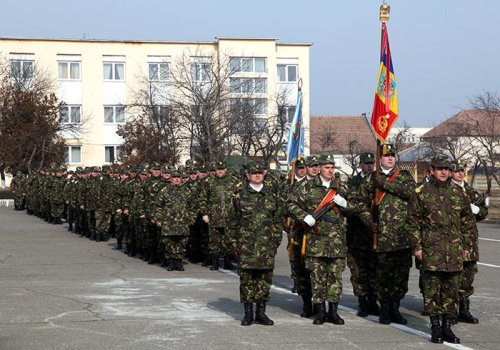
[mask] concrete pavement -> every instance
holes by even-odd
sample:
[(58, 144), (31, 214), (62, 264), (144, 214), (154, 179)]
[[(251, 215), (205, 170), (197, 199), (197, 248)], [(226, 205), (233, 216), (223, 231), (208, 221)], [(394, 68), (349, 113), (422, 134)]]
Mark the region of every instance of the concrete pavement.
[[(450, 344), (438, 345), (428, 342), (428, 318), (420, 316), (422, 302), (417, 286), (418, 273), (412, 269), (409, 293), (402, 303), (402, 311), (409, 321), (408, 327), (384, 326), (377, 323), (375, 318), (364, 319), (355, 316), (354, 310), (357, 306), (349, 281), (349, 270), (344, 273), (344, 294), (341, 307), (341, 316), (347, 321), (344, 326), (325, 325), (313, 326), (312, 320), (299, 317), (301, 306), (300, 297), (289, 292), (291, 282), (285, 244), (279, 247), (272, 294), (267, 313), (275, 322), (275, 326), (269, 327), (254, 325), (245, 328), (239, 325), (244, 312), (239, 300), (237, 275), (227, 271), (214, 272), (195, 264), (187, 264), (185, 272), (169, 272), (157, 265), (150, 265), (112, 249), (114, 241), (96, 243), (68, 232), (65, 226), (55, 226), (10, 208), (0, 208), (0, 349), (276, 349), (420, 349), (449, 348)], [(481, 225), (481, 264), (475, 285), (476, 292), (472, 299), (472, 312), (481, 320), (479, 325), (459, 324), (453, 329), (462, 340), (462, 345), (452, 347), (460, 349), (498, 349), (500, 345), (500, 333), (498, 327), (500, 312), (498, 280), (500, 275), (500, 225)]]

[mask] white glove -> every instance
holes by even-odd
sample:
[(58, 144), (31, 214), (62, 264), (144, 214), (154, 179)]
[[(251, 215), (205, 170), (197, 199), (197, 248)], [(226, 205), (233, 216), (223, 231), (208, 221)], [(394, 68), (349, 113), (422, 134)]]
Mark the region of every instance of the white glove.
[(207, 215), (203, 215), (202, 218), (203, 221), (208, 224), (209, 222), (209, 216)]
[(347, 203), (346, 199), (341, 196), (338, 194), (336, 194), (333, 199), (333, 202), (339, 206), (343, 208), (345, 208), (347, 207)]
[(479, 213), (480, 209), (479, 207), (473, 204), (470, 204), (472, 212), (473, 212), (473, 214), (477, 215)]
[(303, 220), (305, 223), (311, 227), (313, 227), (315, 225), (316, 221), (312, 215), (307, 215)]

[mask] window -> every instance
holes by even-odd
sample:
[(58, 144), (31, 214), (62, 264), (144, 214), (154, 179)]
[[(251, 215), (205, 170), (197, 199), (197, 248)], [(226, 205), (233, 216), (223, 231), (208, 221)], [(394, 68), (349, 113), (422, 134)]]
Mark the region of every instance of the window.
[(81, 123), (81, 106), (79, 105), (65, 105), (59, 108), (60, 119), (60, 122), (64, 124), (77, 124)]
[(232, 113), (240, 115), (250, 114), (255, 115), (262, 115), (267, 113), (267, 100), (259, 98), (245, 98), (243, 99), (230, 99), (230, 106)]
[(230, 57), (230, 69), (232, 73), (241, 72), (247, 72), (266, 73), (266, 58), (260, 57)]
[(104, 62), (103, 65), (103, 76), (104, 80), (124, 80), (124, 63), (112, 62)]
[(296, 82), (297, 80), (297, 65), (293, 64), (278, 64), (277, 67), (278, 77), (278, 81), (281, 82)]
[(66, 145), (64, 154), (66, 163), (81, 163), (81, 146), (67, 146)]
[(120, 146), (105, 146), (105, 162), (108, 163), (113, 163), (120, 160)]
[(279, 107), (278, 112), (281, 118), (282, 123), (291, 123), (295, 114), (296, 106), (281, 106), (283, 107)]
[(191, 72), (192, 80), (198, 82), (206, 82), (210, 81), (211, 75), (211, 70), (212, 64), (208, 62), (198, 61), (196, 62), (191, 63)]
[(171, 108), (167, 105), (154, 105), (149, 111), (149, 123), (152, 124), (163, 124), (168, 122), (170, 118), (171, 114)]
[(169, 63), (163, 62), (165, 63), (150, 63), (148, 64), (149, 68), (149, 80), (152, 81), (167, 81), (169, 78), (169, 72), (170, 70)]
[(252, 93), (250, 94), (259, 93), (267, 93), (267, 80), (262, 78), (230, 78), (230, 89), (232, 93)]
[(12, 77), (19, 79), (24, 79), (33, 77), (34, 71), (34, 60), (28, 60), (12, 59), (11, 62), (11, 73)]
[(117, 105), (119, 106), (104, 106), (104, 122), (107, 123), (125, 123), (125, 106)]
[(82, 62), (59, 61), (58, 64), (58, 79), (61, 80), (80, 80), (80, 63)]

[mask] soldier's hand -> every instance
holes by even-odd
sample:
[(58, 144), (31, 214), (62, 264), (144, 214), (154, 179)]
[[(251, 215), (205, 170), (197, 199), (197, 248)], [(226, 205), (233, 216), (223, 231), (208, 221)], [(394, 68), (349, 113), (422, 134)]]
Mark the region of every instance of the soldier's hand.
[(419, 261), (422, 261), (423, 257), (423, 251), (421, 250), (419, 250), (415, 252), (414, 255)]
[(339, 206), (339, 207), (346, 208), (347, 206), (347, 202), (345, 198), (338, 194), (336, 194), (333, 199), (333, 202)]
[(123, 213), (122, 212), (122, 210), (120, 209), (116, 209), (116, 213), (119, 214)]
[(315, 225), (316, 221), (312, 215), (308, 214), (303, 220), (308, 226), (313, 227)]
[(143, 214), (138, 217), (141, 219), (145, 219), (145, 214)]
[(479, 207), (473, 204), (470, 204), (472, 212), (473, 212), (473, 214), (477, 215), (479, 213), (480, 209)]
[(154, 224), (157, 222), (155, 220), (151, 220), (151, 223)]
[(156, 224), (157, 227), (161, 228), (162, 224), (162, 222), (157, 221)]
[(80, 209), (83, 209), (81, 210), (85, 209), (84, 205), (80, 205)]
[(209, 216), (207, 215), (203, 215), (202, 218), (203, 221), (208, 224), (209, 222)]
[(123, 214), (128, 216), (129, 215), (129, 211), (130, 210), (126, 209), (124, 211), (123, 209)]

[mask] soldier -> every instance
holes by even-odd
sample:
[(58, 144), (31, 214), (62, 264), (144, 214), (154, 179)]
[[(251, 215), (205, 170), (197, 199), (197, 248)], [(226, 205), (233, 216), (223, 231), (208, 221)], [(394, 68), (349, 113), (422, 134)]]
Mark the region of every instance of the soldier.
[(212, 262), (211, 270), (219, 270), (219, 257), (224, 256), (224, 269), (235, 269), (230, 260), (228, 238), (225, 231), (225, 221), (230, 203), (229, 199), (235, 184), (235, 179), (227, 174), (227, 164), (222, 161), (216, 163), (215, 168), (216, 168), (215, 175), (206, 182), (200, 200), (200, 205), (203, 221), (209, 225), (209, 252)]
[[(471, 245), (470, 255), (464, 261), (460, 280), (459, 301), (459, 311), (457, 320), (464, 323), (478, 324), (479, 320), (470, 313), (470, 302), (469, 298), (473, 294), (474, 290), (473, 284), (475, 275), (478, 271), (477, 266), (477, 261), (479, 260), (478, 243), (478, 234), (477, 225), (474, 223), (474, 230), (468, 233)], [(488, 214), (488, 207), (480, 194), (470, 185), (465, 180), (465, 163), (458, 161), (452, 162), (452, 182), (456, 184), (460, 189), (464, 191), (469, 200), (472, 212), (474, 215), (475, 222), (484, 220)]]
[(306, 175), (308, 180), (314, 179), (319, 173), (320, 166), (319, 163), (319, 157), (316, 155), (311, 155), (306, 158)]
[(447, 157), (439, 155), (433, 158), (431, 162), (431, 177), (429, 182), (423, 184), (416, 188), (411, 198), (408, 209), (409, 215), (407, 227), (411, 235), (413, 253), (422, 263), (424, 291), (424, 303), (425, 311), (430, 315), (431, 327), (431, 341), (435, 343), (441, 343), (445, 341), (452, 343), (460, 343), (460, 339), (456, 337), (451, 328), (456, 316), (456, 309), (460, 284), (460, 275), (463, 270), (464, 259), (468, 259), (471, 251), (471, 243), (470, 234), (474, 229), (474, 221), (469, 200), (463, 190), (451, 182), (450, 178), (449, 161)]
[(25, 179), (23, 174), (21, 171), (17, 171), (11, 182), (10, 186), (11, 190), (14, 195), (14, 206), (15, 210), (24, 210), (25, 200), (24, 195), (23, 184)]
[[(380, 311), (377, 304), (375, 287), (376, 283), (376, 256), (372, 249), (372, 240), (370, 228), (364, 225), (357, 215), (352, 215), (347, 218), (347, 246), (348, 250), (347, 257), (347, 264), (351, 272), (350, 280), (353, 287), (354, 294), (358, 299), (358, 308), (357, 315), (364, 318), (370, 314), (378, 316)], [(364, 180), (366, 176), (374, 171), (375, 155), (370, 152), (365, 152), (360, 155), (359, 163), (360, 173), (353, 177), (348, 182), (348, 187), (349, 193), (356, 192)]]
[[(320, 159), (320, 174), (315, 179), (301, 182), (289, 199), (288, 209), (295, 221), (303, 221), (305, 225), (311, 228), (306, 235), (306, 243), (305, 252), (306, 266), (310, 272), (312, 291), (312, 300), (317, 311), (313, 324), (319, 325), (327, 321), (339, 325), (344, 324), (344, 320), (338, 315), (337, 311), (342, 292), (342, 273), (345, 268), (346, 248), (346, 233), (343, 215), (350, 211), (347, 201), (341, 194), (345, 190), (334, 187), (334, 174), (335, 164), (333, 155), (323, 155)], [(328, 198), (329, 205), (334, 206), (336, 210), (331, 210), (316, 221), (312, 214), (320, 209), (320, 203)], [(330, 302), (327, 315), (325, 301)]]
[(377, 295), (381, 305), (379, 323), (388, 324), (392, 322), (400, 324), (407, 324), (407, 320), (399, 313), (400, 302), (404, 297), (408, 290), (409, 271), (412, 264), (409, 233), (404, 229), (408, 215), (407, 208), (409, 199), (415, 188), (415, 182), (412, 176), (408, 171), (402, 170), (396, 165), (396, 151), (393, 145), (385, 144), (381, 146), (380, 175), (377, 179), (374, 172), (369, 174), (359, 188), (360, 204), (365, 207), (360, 214), (360, 218), (367, 226), (372, 228), (375, 238), (375, 250), (377, 258), (376, 281)]
[[(239, 262), (240, 290), (240, 302), (244, 304), (245, 315), (241, 323), (242, 327), (256, 323), (266, 325), (273, 325), (274, 323), (266, 314), (266, 304), (269, 300), (276, 252), (282, 240), (282, 203), (279, 196), (272, 187), (263, 181), (266, 175), (266, 168), (264, 164), (256, 161), (251, 161), (247, 164), (246, 171), (247, 182), (239, 183), (232, 199), (228, 215), (228, 228), (234, 253)], [(253, 313), (253, 303), (256, 303), (255, 320)]]
[(189, 193), (186, 187), (182, 183), (182, 176), (179, 172), (175, 171), (171, 173), (171, 185), (163, 187), (158, 194), (158, 199), (155, 212), (153, 214), (156, 225), (161, 229), (161, 238), (165, 248), (164, 254), (168, 264), (167, 270), (171, 271), (175, 270), (184, 271), (182, 260), (186, 255), (187, 245), (189, 234), (189, 225), (193, 220), (193, 215), (190, 210), (189, 206), (188, 197)]

